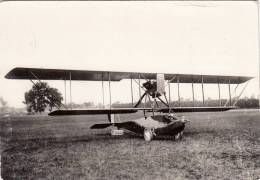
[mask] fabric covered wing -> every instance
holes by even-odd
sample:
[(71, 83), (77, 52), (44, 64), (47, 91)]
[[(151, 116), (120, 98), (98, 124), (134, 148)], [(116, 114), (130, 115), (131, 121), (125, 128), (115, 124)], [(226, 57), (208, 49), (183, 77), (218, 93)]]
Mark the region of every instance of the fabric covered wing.
[[(157, 112), (168, 113), (170, 109), (168, 108), (158, 108), (154, 109), (150, 108), (114, 108), (112, 109), (86, 109), (58, 110), (49, 113), (50, 116), (54, 116), (71, 115), (90, 115), (109, 114), (126, 114), (135, 113), (140, 110), (144, 110), (150, 112), (155, 111), (153, 112)], [(234, 106), (230, 106), (228, 107), (172, 107), (171, 110), (173, 112), (208, 112), (213, 111), (211, 112), (218, 111), (226, 111), (231, 109), (235, 109), (238, 108)]]
[[(155, 79), (156, 77), (156, 73), (142, 73), (126, 72), (104, 71), (81, 70), (77, 70), (57, 69), (52, 69), (30, 68), (23, 68), (17, 67), (10, 71), (5, 77), (8, 79), (38, 79), (36, 78), (43, 80), (72, 80), (93, 81), (108, 81), (110, 75), (110, 80), (113, 81), (119, 81), (123, 79), (138, 79), (140, 76), (140, 79), (144, 79), (144, 75), (146, 79)], [(142, 76), (140, 75), (138, 74), (142, 74)]]
[[(237, 109), (237, 107), (235, 106), (228, 106), (226, 107), (173, 107), (171, 108), (172, 112), (212, 112), (223, 111), (227, 111), (233, 109)], [(169, 112), (169, 108), (162, 108), (157, 110), (159, 111), (157, 112), (167, 113)]]
[[(128, 72), (104, 71), (80, 70), (55, 69), (30, 68), (21, 68), (17, 67), (10, 71), (5, 77), (8, 79), (30, 79), (53, 80), (69, 80), (96, 81), (108, 81), (109, 79), (112, 81), (119, 81), (123, 79), (147, 79), (145, 80), (151, 79), (156, 80), (157, 76), (157, 73)], [(170, 80), (171, 83), (178, 83), (176, 82), (183, 83), (205, 83), (236, 84), (243, 83), (251, 79), (253, 77), (239, 76), (230, 76), (208, 75), (181, 74), (165, 74), (165, 80)]]
[(50, 113), (48, 114), (51, 116), (71, 115), (90, 115), (107, 114), (126, 114), (135, 113), (139, 110), (138, 109), (132, 108), (115, 108), (113, 109), (80, 109), (62, 110), (57, 110)]
[[(176, 74), (174, 79), (173, 79), (169, 82), (174, 83), (197, 83), (214, 84), (218, 83), (223, 84), (240, 84), (245, 82), (253, 78), (254, 77), (238, 76), (230, 76), (212, 75), (203, 75), (185, 74)], [(169, 77), (172, 75), (166, 74), (166, 79), (170, 80), (169, 79)]]

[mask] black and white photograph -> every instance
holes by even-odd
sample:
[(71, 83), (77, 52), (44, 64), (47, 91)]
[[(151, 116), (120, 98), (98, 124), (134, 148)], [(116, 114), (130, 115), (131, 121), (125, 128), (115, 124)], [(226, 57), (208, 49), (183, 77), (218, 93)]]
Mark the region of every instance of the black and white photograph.
[(24, 0), (26, 1), (0, 1), (0, 175), (0, 180), (54, 179), (109, 180), (188, 180), (193, 179), (260, 180), (260, 3), (256, 1), (166, 1), (162, 0), (154, 1), (83, 1)]

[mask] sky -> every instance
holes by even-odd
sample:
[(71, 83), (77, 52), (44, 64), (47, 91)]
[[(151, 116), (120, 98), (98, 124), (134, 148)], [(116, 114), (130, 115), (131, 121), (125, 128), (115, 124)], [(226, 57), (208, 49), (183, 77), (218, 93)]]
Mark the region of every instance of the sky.
[[(118, 1), (110, 2), (52, 2), (0, 2), (0, 95), (7, 101), (9, 106), (18, 107), (23, 107), (24, 93), (30, 89), (33, 84), (28, 80), (8, 80), (3, 77), (14, 67), (57, 68), (89, 70), (98, 70), (173, 73), (204, 74), (223, 75), (258, 76), (258, 50), (257, 3), (252, 1), (195, 2), (189, 1), (185, 2), (155, 1), (122, 2)], [(77, 81), (72, 83), (72, 102), (79, 103), (91, 101), (97, 103), (102, 101), (102, 91), (100, 82)], [(130, 82), (123, 80), (122, 82), (112, 83), (112, 101), (130, 102), (131, 98), (130, 89)], [(250, 82), (243, 96), (258, 96), (258, 77)], [(205, 97), (217, 98), (217, 86), (205, 85)], [(181, 85), (181, 97), (186, 98), (191, 98), (191, 84)], [(58, 89), (64, 96), (64, 81), (47, 81), (50, 85)], [(195, 85), (196, 99), (201, 99), (201, 85)], [(223, 97), (228, 97), (228, 85), (222, 85), (221, 90)], [(177, 99), (176, 85), (172, 85), (171, 99)], [(108, 84), (105, 83), (105, 102), (108, 103)], [(138, 89), (135, 84), (135, 101), (138, 97)]]

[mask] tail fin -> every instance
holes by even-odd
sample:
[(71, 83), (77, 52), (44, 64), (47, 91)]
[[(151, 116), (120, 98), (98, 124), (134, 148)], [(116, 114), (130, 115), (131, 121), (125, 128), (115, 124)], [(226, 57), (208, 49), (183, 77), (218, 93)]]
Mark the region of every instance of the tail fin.
[(89, 128), (93, 129), (103, 129), (113, 125), (112, 123), (106, 123), (102, 124), (95, 124)]

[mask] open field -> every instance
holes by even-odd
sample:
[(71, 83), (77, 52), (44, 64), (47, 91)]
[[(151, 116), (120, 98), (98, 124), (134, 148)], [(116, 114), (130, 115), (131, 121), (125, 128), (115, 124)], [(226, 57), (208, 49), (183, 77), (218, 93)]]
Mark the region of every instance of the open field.
[[(105, 130), (90, 130), (89, 127), (95, 123), (106, 122), (106, 116), (81, 116), (59, 117), (37, 116), (9, 117), (1, 118), (0, 123), (1, 147), (2, 155), (1, 160), (2, 166), (1, 171), (3, 179), (124, 179), (256, 179), (260, 178), (260, 111), (256, 110), (242, 110), (236, 111), (210, 113), (194, 113), (184, 114), (192, 121), (186, 126), (184, 137), (181, 141), (172, 141), (171, 137), (158, 137), (151, 142), (145, 142), (142, 137), (133, 134), (128, 131), (124, 136), (116, 137), (109, 136), (109, 129)], [(141, 116), (141, 114), (129, 115), (120, 116), (122, 120), (127, 120), (131, 118)]]

